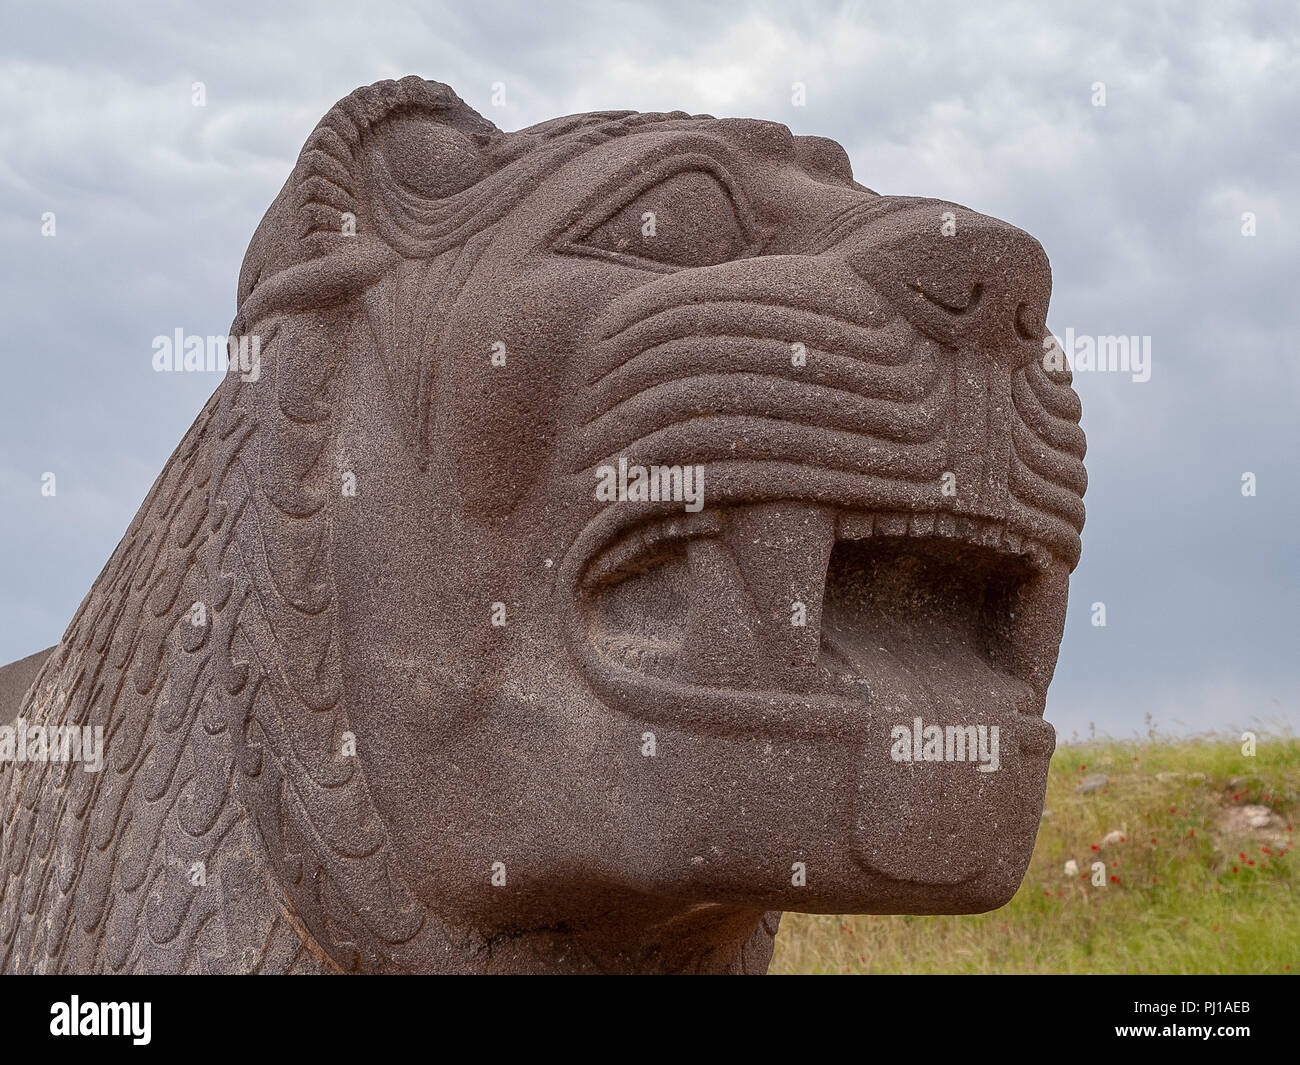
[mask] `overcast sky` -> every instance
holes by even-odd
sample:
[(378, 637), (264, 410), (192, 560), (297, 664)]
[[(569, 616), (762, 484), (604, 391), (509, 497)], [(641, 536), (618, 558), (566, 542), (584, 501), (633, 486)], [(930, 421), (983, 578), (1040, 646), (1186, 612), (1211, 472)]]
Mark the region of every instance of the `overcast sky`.
[[(216, 375), (154, 373), (151, 340), (162, 333), (225, 334), (233, 316), (237, 272), (246, 244), (317, 120), (355, 86), (414, 73), (446, 83), (503, 130), (593, 109), (669, 110), (766, 118), (843, 143), (862, 182), (883, 193), (938, 196), (1011, 221), (1039, 238), (1051, 260), (1056, 285), (1048, 325), (1056, 334), (1149, 336), (1151, 376), (1078, 372), (1090, 473), (1083, 559), (1072, 579), (1070, 617), (1047, 713), (1064, 739), (1090, 729), (1128, 736), (1150, 711), (1165, 730), (1300, 725), (1297, 525), (1300, 353), (1290, 321), (1299, 280), (1295, 194), (1300, 188), (1300, 19), (1293, 4), (1077, 4), (1073, 10), (976, 4), (659, 3), (266, 3), (87, 5), (0, 3), (0, 225), (5, 324), (0, 383), (0, 664), (56, 643), (175, 445), (217, 383)], [(41, 475), (57, 474), (57, 496), (41, 496)], [(1257, 495), (1242, 496), (1244, 472), (1256, 474)], [(192, 106), (192, 83), (204, 83), (206, 106)], [(41, 235), (44, 213), (55, 212), (56, 236)], [(1095, 602), (1105, 603), (1106, 627), (1091, 624)], [(793, 83), (806, 85), (806, 105), (792, 103)], [(504, 84), (504, 106), (493, 105), (493, 83)]]

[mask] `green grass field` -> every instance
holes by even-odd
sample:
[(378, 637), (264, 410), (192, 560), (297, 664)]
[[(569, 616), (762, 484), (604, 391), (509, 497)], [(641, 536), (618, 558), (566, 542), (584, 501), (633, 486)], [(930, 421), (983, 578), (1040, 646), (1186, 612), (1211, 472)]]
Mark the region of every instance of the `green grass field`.
[[(1291, 833), (1300, 805), (1300, 738), (1260, 736), (1255, 757), (1243, 756), (1241, 741), (1218, 738), (1171, 740), (1153, 736), (1148, 742), (1103, 741), (1059, 747), (1052, 761), (1044, 816), (1030, 867), (1019, 892), (1007, 906), (983, 915), (934, 917), (785, 915), (771, 966), (772, 973), (1172, 973), (1179, 974), (1300, 973), (1300, 884)], [(1092, 774), (1105, 774), (1109, 783), (1092, 793), (1078, 793), (1077, 786)], [(1095, 886), (1092, 865), (1105, 862), (1105, 886)]]

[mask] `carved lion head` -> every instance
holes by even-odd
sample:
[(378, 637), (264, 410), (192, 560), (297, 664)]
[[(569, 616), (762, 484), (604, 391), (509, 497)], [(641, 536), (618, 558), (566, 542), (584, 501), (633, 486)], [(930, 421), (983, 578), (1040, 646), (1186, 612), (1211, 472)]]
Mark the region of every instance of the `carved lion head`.
[(502, 133), (440, 84), (407, 78), (355, 91), (321, 120), (253, 240), (241, 274), (235, 332), (260, 338), (261, 377), (223, 383), (212, 487), (213, 523), (228, 545), (212, 566), (224, 695), (237, 721), (241, 794), (303, 923), (340, 965), (434, 967), (492, 955), (497, 965), (763, 969), (774, 928), (765, 911), (967, 913), (1002, 905), (1017, 888), (1033, 847), (1054, 733), (1042, 718), (1083, 521), (1084, 442), (1068, 374), (1043, 368), (1050, 267), (1038, 243), (1017, 228), (945, 201), (880, 195), (855, 182), (841, 147), (770, 122), (672, 114), (590, 113)]

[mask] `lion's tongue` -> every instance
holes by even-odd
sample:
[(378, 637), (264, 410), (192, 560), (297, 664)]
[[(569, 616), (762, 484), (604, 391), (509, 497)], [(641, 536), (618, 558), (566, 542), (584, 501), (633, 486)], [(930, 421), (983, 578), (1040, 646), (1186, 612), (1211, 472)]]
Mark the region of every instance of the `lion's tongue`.
[(780, 502), (748, 505), (728, 510), (722, 536), (691, 540), (687, 548), (692, 584), (691, 603), (679, 666), (686, 677), (698, 683), (753, 688), (800, 689), (816, 670), (820, 651), (822, 610), (828, 565), (835, 538), (836, 511), (825, 507)]
[(973, 724), (985, 720), (990, 708), (997, 720), (1013, 714), (1031, 712), (1034, 692), (1025, 681), (995, 667), (970, 643), (962, 639), (919, 641), (906, 633), (875, 631), (853, 633), (852, 640), (833, 628), (833, 618), (826, 625), (827, 642), (834, 651), (835, 671), (845, 677), (862, 678), (873, 720), (910, 725), (914, 717), (920, 717), (928, 724)]

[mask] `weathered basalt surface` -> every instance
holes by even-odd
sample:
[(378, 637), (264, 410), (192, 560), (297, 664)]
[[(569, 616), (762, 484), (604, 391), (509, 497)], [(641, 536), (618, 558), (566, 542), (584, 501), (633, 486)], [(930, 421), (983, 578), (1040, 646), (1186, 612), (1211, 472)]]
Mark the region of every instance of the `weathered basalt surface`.
[(1035, 840), (1054, 732), (1042, 719), (1083, 522), (1084, 441), (1068, 373), (1043, 368), (1050, 270), (1040, 245), (1012, 226), (944, 201), (878, 195), (855, 182), (841, 147), (770, 122), (672, 114), (588, 113), (504, 134), (438, 83), (409, 78), (357, 90), (322, 119), (255, 235), (240, 275), (234, 336), (252, 339), (256, 362), (233, 367), (173, 456), (20, 709), (29, 723), (103, 726), (105, 769), (11, 762), (0, 768), (0, 961), (16, 971), (764, 971), (780, 911), (945, 913), (995, 908), (1016, 891)]

